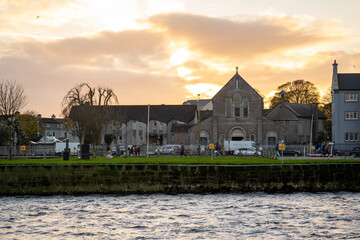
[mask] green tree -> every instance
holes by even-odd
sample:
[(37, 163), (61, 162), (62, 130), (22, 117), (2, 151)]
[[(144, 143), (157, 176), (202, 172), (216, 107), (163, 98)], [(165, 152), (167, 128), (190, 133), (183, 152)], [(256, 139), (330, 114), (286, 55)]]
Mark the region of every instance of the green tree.
[(104, 140), (107, 145), (110, 146), (114, 139), (114, 135), (110, 134), (105, 134), (104, 136)]
[(320, 97), (319, 91), (318, 90), (316, 86), (312, 83), (308, 81), (300, 80), (296, 80), (292, 82), (288, 82), (279, 86), (277, 89), (279, 92), (283, 90), (286, 94), (283, 96), (278, 96), (278, 94), (275, 94), (270, 100), (270, 108), (274, 108), (278, 103), (283, 102), (295, 103), (304, 104), (319, 103)]
[(18, 120), (19, 120), (20, 126), (26, 137), (28, 141), (34, 141), (34, 142), (38, 141), (41, 137), (40, 134), (38, 137), (38, 129), (40, 133), (41, 132), (43, 131), (43, 127), (39, 126), (37, 115), (39, 115), (33, 111), (28, 111), (22, 114), (17, 114), (15, 115)]

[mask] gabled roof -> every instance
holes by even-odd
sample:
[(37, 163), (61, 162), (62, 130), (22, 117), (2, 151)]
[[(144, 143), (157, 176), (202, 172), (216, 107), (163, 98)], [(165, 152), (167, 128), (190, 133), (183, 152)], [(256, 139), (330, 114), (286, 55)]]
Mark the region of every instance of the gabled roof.
[[(277, 115), (279, 109), (283, 106), (287, 109), (294, 115), (298, 118), (310, 118), (312, 117), (313, 109), (316, 105), (316, 109), (317, 108), (317, 104), (301, 104), (293, 103), (281, 102), (283, 103), (279, 103), (276, 107), (265, 112), (264, 111), (264, 116), (267, 117), (271, 117), (273, 120), (277, 120), (281, 120), (284, 116)], [(322, 119), (326, 119), (326, 117), (322, 112), (317, 109), (317, 114), (317, 118)], [(272, 118), (276, 115), (275, 119)]]
[(227, 87), (228, 84), (232, 84), (229, 82), (231, 82), (235, 79), (237, 78), (239, 79), (245, 84), (253, 90), (258, 96), (262, 98), (260, 94), (253, 88), (252, 87), (252, 86), (248, 84), (246, 80), (240, 76), (238, 72), (238, 68), (236, 68), (236, 72), (232, 78), (215, 94), (213, 98), (213, 99), (216, 98), (219, 93), (226, 87)]
[[(176, 120), (182, 122), (187, 123), (193, 120), (195, 116), (197, 110), (195, 105), (150, 105), (150, 120), (156, 120), (164, 123), (168, 123), (172, 120)], [(101, 115), (106, 112), (111, 120), (118, 121), (124, 123), (134, 120), (146, 123), (148, 118), (148, 105), (112, 105), (108, 106), (92, 106), (97, 109)], [(71, 110), (70, 119), (72, 115), (71, 113), (79, 108), (79, 106), (74, 106)]]
[(338, 82), (338, 89), (341, 90), (360, 90), (360, 73), (343, 73), (341, 74), (337, 74)]
[[(294, 112), (297, 116), (298, 117), (306, 117), (311, 118), (312, 116), (312, 108), (313, 108), (312, 104), (307, 104), (289, 103), (281, 103), (284, 105), (289, 109)], [(326, 118), (326, 117), (322, 112), (318, 111), (318, 117), (321, 118)], [(317, 108), (317, 103), (316, 106)]]

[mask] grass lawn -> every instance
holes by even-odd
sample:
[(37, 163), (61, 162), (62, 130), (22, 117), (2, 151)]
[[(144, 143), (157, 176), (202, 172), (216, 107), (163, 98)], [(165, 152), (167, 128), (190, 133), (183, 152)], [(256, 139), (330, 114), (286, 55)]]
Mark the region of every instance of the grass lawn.
[[(272, 159), (260, 157), (236, 157), (232, 156), (218, 157), (213, 157), (213, 160), (209, 157), (202, 156), (186, 157), (160, 156), (162, 157), (151, 157), (147, 158), (143, 157), (115, 157), (107, 161), (105, 157), (92, 158), (89, 160), (83, 160), (71, 157), (69, 161), (63, 161), (62, 158), (46, 159), (14, 159), (10, 160), (6, 159), (0, 159), (0, 165), (57, 165), (80, 164), (184, 164), (188, 165), (193, 164), (238, 165), (245, 164), (280, 164), (282, 163), (281, 159)], [(330, 159), (326, 158), (322, 159), (284, 159), (284, 164), (297, 164), (332, 163), (360, 163), (360, 159)]]

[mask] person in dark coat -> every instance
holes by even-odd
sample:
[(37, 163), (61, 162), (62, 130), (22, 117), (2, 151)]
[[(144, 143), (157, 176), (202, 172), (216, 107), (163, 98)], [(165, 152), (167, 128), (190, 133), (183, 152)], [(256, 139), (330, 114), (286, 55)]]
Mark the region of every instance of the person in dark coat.
[(184, 156), (188, 156), (184, 153), (184, 146), (181, 142), (181, 158), (184, 154)]

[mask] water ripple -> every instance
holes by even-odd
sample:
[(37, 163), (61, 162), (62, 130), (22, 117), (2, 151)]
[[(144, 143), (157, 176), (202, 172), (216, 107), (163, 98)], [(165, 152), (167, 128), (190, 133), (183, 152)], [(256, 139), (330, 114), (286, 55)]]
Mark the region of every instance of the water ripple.
[(108, 195), (68, 196), (35, 197), (31, 196), (18, 197), (0, 197), (0, 239), (104, 239), (208, 239), (325, 239), (329, 238), (344, 239), (355, 239), (360, 238), (360, 193), (324, 193), (268, 194), (262, 193), (197, 195), (191, 194), (167, 195), (132, 195), (128, 196)]

